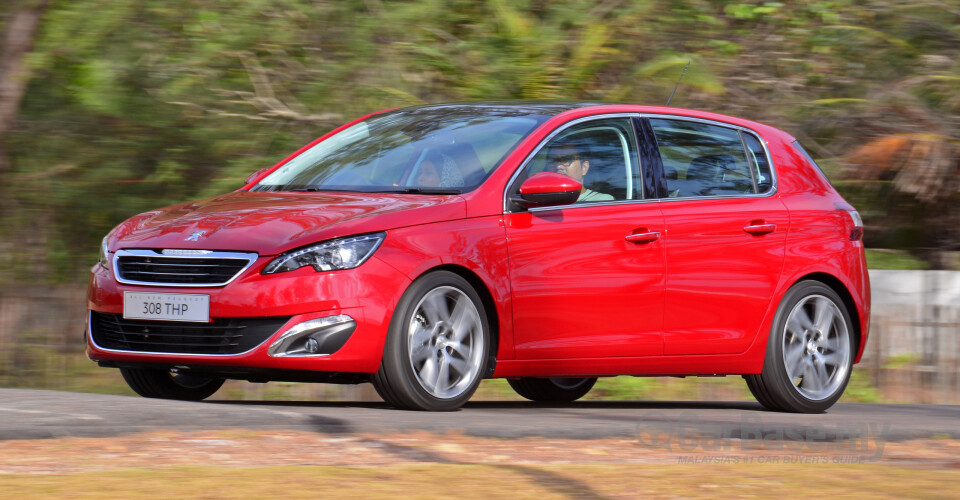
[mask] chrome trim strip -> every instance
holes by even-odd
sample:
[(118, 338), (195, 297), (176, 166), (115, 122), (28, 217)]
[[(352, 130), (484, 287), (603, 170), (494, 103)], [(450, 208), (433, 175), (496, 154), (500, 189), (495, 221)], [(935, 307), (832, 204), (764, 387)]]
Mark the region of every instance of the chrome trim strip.
[[(655, 199), (647, 199), (639, 200), (635, 199), (619, 200), (614, 200), (598, 202), (580, 203), (575, 203), (571, 204), (541, 207), (534, 207), (526, 210), (526, 212), (535, 213), (543, 212), (553, 210), (590, 207), (618, 205), (626, 205), (650, 203), (655, 203), (663, 200), (653, 198)], [(506, 212), (509, 213), (523, 213), (521, 212)]]
[(333, 353), (320, 354), (300, 353), (289, 353), (284, 350), (288, 344), (296, 340), (303, 336), (308, 336), (319, 331), (340, 325), (352, 325), (354, 329), (357, 325), (355, 320), (351, 316), (341, 314), (332, 316), (311, 319), (298, 323), (287, 330), (282, 334), (272, 343), (268, 349), (268, 355), (271, 357), (320, 357), (329, 356)]
[[(738, 130), (750, 134), (756, 138), (763, 148), (771, 171), (771, 187), (766, 193), (720, 195), (708, 196), (667, 198), (654, 198), (639, 200), (618, 200), (594, 203), (578, 203), (547, 207), (538, 207), (525, 210), (532, 213), (554, 210), (598, 206), (635, 203), (683, 201), (740, 198), (764, 198), (774, 196), (778, 191), (778, 181), (777, 170), (772, 159), (767, 143), (759, 133), (749, 128), (720, 121), (681, 115), (650, 113), (620, 113), (616, 114), (593, 115), (568, 122), (545, 138), (524, 160), (511, 177), (506, 186), (503, 197), (503, 214), (518, 213), (509, 210), (508, 194), (513, 183), (527, 165), (540, 150), (559, 133), (571, 126), (584, 122), (597, 119), (629, 117), (636, 118), (658, 118), (697, 122)], [(643, 165), (640, 165), (642, 174)]]
[[(615, 118), (638, 118), (642, 115), (636, 113), (617, 113), (592, 115), (579, 118), (566, 123), (552, 132), (539, 143), (528, 155), (511, 176), (505, 186), (502, 205), (504, 214), (514, 213), (509, 210), (509, 205), (508, 194), (513, 184), (528, 164), (547, 143), (564, 130), (578, 124), (590, 121)], [(586, 204), (577, 204), (563, 205), (559, 207), (539, 207), (547, 209), (568, 208), (578, 206), (589, 206), (600, 205), (603, 203), (588, 203)], [(641, 200), (613, 200), (616, 201), (631, 201), (635, 202)], [(643, 165), (639, 165), (641, 174)]]
[[(249, 269), (259, 257), (258, 253), (210, 251), (203, 255), (170, 255), (161, 253), (167, 249), (159, 251), (144, 249), (121, 249), (114, 252), (112, 263), (112, 270), (115, 278), (119, 283), (131, 285), (188, 288), (205, 288), (226, 286)], [(118, 263), (121, 256), (152, 257), (175, 259), (181, 258), (186, 259), (202, 259), (206, 258), (215, 259), (221, 258), (228, 259), (246, 260), (247, 264), (231, 278), (225, 282), (219, 283), (205, 283), (199, 284), (147, 282), (123, 279), (120, 275)]]
[[(209, 354), (187, 353), (176, 353), (149, 351), (133, 351), (104, 348), (97, 344), (92, 333), (92, 310), (88, 310), (87, 327), (87, 335), (91, 344), (98, 349), (105, 352), (124, 354), (158, 356), (185, 357), (217, 357), (221, 358), (238, 357), (246, 355), (260, 348), (276, 335), (276, 332), (254, 347), (241, 353), (231, 354)], [(280, 331), (284, 328), (282, 326), (276, 331)]]

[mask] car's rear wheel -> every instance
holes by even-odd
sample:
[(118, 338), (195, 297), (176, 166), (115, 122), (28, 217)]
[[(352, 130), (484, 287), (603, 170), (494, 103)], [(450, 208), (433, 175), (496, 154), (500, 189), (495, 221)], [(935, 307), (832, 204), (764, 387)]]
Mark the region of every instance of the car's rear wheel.
[(200, 401), (214, 394), (224, 383), (223, 379), (196, 376), (164, 370), (121, 368), (121, 373), (125, 381), (134, 392), (143, 397), (151, 398), (193, 401)]
[(586, 395), (592, 389), (598, 378), (529, 378), (509, 379), (508, 383), (519, 395), (532, 401), (541, 402), (572, 402)]
[(478, 294), (466, 280), (458, 275), (447, 271), (436, 271), (418, 278), (403, 295), (393, 316), (388, 333), (381, 367), (371, 380), (378, 393), (387, 402), (399, 408), (436, 411), (452, 410), (460, 407), (470, 398), (478, 386), (485, 370), (490, 342), (489, 326), (483, 304)]
[(793, 286), (785, 295), (778, 308), (771, 331), (762, 373), (745, 376), (749, 388), (758, 401), (768, 408), (780, 411), (811, 413), (822, 412), (834, 404), (841, 396), (849, 380), (852, 368), (854, 342), (852, 322), (842, 301), (835, 291), (821, 282), (805, 280)]

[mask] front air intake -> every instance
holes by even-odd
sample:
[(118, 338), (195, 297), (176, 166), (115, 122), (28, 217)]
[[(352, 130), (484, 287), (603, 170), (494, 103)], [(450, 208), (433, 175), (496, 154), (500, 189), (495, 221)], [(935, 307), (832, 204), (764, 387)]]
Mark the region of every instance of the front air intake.
[(101, 348), (120, 351), (166, 354), (231, 355), (243, 353), (253, 349), (268, 339), (288, 321), (289, 317), (243, 318), (220, 318), (209, 324), (124, 319), (122, 315), (90, 311), (90, 329), (94, 343)]

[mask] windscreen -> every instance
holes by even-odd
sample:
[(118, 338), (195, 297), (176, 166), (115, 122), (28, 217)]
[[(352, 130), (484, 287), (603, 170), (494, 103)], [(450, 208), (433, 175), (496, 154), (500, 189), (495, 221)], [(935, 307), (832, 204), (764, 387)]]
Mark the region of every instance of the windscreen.
[(549, 117), (507, 108), (443, 107), (439, 108), (415, 108), (378, 115), (347, 128), (308, 149), (260, 181), (252, 191), (331, 191), (427, 193), (454, 194), (469, 191), (479, 186), (513, 148)]

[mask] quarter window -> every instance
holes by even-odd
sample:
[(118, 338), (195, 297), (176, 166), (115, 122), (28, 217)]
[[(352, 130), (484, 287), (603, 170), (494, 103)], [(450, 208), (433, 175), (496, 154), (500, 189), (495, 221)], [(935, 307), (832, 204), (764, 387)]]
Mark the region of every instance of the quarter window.
[[(768, 188), (770, 183), (769, 166), (758, 143), (759, 154), (753, 153), (754, 149), (747, 145), (752, 150), (750, 160), (744, 148), (745, 140), (750, 134), (745, 134), (743, 141), (738, 130), (700, 122), (664, 119), (651, 119), (650, 123), (656, 137), (663, 164), (669, 197), (700, 197), (747, 194), (756, 194), (758, 186), (754, 183), (766, 182)], [(762, 169), (767, 173), (763, 180), (758, 174)]]
[(765, 193), (771, 190), (773, 183), (771, 165), (759, 140), (752, 134), (741, 132), (748, 154), (757, 184), (757, 193)]

